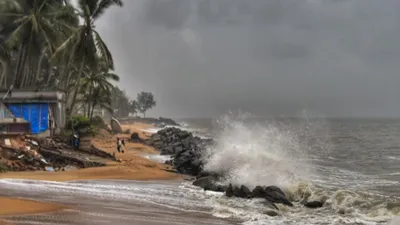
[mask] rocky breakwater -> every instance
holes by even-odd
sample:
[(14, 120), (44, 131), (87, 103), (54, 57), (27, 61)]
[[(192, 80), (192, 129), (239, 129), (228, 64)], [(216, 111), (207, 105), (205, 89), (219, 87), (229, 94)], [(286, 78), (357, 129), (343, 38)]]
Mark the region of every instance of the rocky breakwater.
[[(193, 184), (207, 191), (224, 192), (226, 197), (247, 198), (245, 199), (256, 198), (260, 198), (265, 199), (265, 205), (272, 211), (267, 211), (267, 214), (273, 216), (279, 215), (279, 208), (277, 204), (284, 205), (288, 207), (296, 207), (295, 201), (277, 186), (262, 186), (262, 184), (251, 189), (244, 185), (234, 185), (227, 182), (226, 175), (210, 171), (203, 171), (203, 151), (208, 147), (213, 146), (213, 139), (203, 139), (195, 136), (191, 133), (177, 128), (166, 128), (153, 135), (147, 140), (143, 140), (145, 144), (153, 147), (159, 150), (161, 155), (171, 155), (171, 159), (165, 163), (171, 165), (180, 173), (195, 176), (196, 178)], [(297, 202), (305, 207), (312, 208), (318, 208), (324, 205), (324, 201), (311, 201), (306, 197)]]
[(318, 201), (309, 199), (309, 196), (304, 196), (303, 199), (294, 201), (283, 191), (277, 186), (257, 186), (253, 189), (248, 188), (246, 185), (232, 185), (234, 184), (225, 185), (226, 181), (225, 176), (220, 174), (210, 172), (202, 171), (196, 178), (196, 179), (193, 183), (193, 185), (197, 186), (207, 191), (224, 192), (226, 197), (247, 198), (245, 199), (257, 198), (261, 198), (265, 200), (264, 204), (274, 211), (269, 211), (268, 214), (272, 216), (279, 215), (277, 210), (279, 210), (276, 204), (281, 204), (290, 207), (294, 207), (299, 204), (293, 204), (298, 203), (303, 206), (309, 208), (318, 208), (323, 207), (324, 203), (323, 199)]
[(143, 142), (147, 145), (151, 146), (159, 150), (161, 155), (171, 155), (171, 160), (167, 161), (166, 163), (173, 166), (179, 173), (191, 175), (196, 176), (201, 172), (203, 167), (202, 160), (202, 153), (207, 147), (213, 143), (213, 139), (204, 139), (195, 136), (191, 133), (174, 127), (170, 127), (159, 131), (148, 139)]

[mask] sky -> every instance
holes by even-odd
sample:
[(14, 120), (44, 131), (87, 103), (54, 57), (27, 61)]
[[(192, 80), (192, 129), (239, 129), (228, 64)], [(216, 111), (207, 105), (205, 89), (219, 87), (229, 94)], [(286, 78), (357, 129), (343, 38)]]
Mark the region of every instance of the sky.
[(117, 72), (121, 77), (120, 87), (134, 99), (139, 91), (149, 91), (154, 93), (158, 105), (147, 115), (174, 117), (215, 117), (231, 111), (239, 110), (262, 116), (294, 116), (304, 111), (311, 115), (331, 117), (400, 117), (400, 18), (399, 0), (126, 0), (123, 8), (112, 7), (95, 25), (113, 53)]

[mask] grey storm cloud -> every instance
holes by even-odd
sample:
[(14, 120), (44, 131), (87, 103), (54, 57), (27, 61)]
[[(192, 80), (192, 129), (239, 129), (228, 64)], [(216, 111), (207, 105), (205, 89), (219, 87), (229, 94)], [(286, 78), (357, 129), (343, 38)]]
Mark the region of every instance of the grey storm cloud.
[(400, 95), (400, 15), (397, 11), (400, 6), (400, 2), (396, 0), (177, 0), (126, 0), (124, 8), (113, 8), (98, 22), (97, 26), (114, 55), (116, 63), (116, 72), (123, 78), (119, 85), (133, 97), (140, 91), (150, 91), (155, 94), (158, 104), (151, 114), (178, 117), (187, 116), (206, 117), (214, 116), (233, 110), (240, 110), (262, 115), (294, 115), (303, 110), (326, 116), (400, 116), (400, 105), (397, 99)]

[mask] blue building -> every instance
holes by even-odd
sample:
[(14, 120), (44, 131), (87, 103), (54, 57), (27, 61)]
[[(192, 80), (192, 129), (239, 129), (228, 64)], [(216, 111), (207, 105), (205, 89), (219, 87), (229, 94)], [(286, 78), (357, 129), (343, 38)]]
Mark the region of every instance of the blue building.
[(42, 136), (52, 136), (63, 128), (64, 128), (66, 120), (65, 115), (65, 99), (63, 92), (55, 91), (52, 92), (48, 91), (43, 92), (38, 91), (13, 90), (8, 93), (5, 91), (0, 91), (0, 134), (7, 135), (21, 134), (23, 133)]

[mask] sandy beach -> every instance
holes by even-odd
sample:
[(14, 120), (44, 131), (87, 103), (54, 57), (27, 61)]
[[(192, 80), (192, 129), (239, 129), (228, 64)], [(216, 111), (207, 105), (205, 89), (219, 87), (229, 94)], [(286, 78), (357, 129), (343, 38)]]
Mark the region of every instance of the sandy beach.
[[(110, 153), (115, 153), (116, 157), (121, 162), (108, 162), (106, 167), (102, 167), (90, 168), (71, 171), (53, 172), (18, 172), (0, 173), (0, 179), (8, 178), (40, 180), (55, 181), (88, 180), (111, 179), (136, 180), (159, 180), (178, 179), (182, 177), (181, 175), (165, 171), (170, 169), (168, 166), (154, 162), (140, 156), (140, 154), (158, 154), (153, 148), (141, 144), (126, 142), (125, 148), (125, 153), (117, 153), (116, 141), (117, 137), (123, 137), (127, 138), (131, 135), (125, 134), (112, 135), (105, 131), (100, 131), (92, 140), (92, 144), (98, 148)], [(144, 124), (132, 124), (128, 125), (122, 125), (123, 129), (129, 129), (133, 132), (139, 132), (142, 138), (145, 138), (150, 135), (140, 130), (143, 129), (148, 128), (152, 125)]]
[[(63, 182), (82, 180), (139, 180), (143, 181), (154, 180), (176, 180), (182, 179), (181, 175), (173, 173), (167, 171), (170, 167), (153, 161), (151, 161), (139, 155), (144, 154), (158, 153), (153, 149), (144, 145), (126, 142), (125, 153), (116, 153), (116, 137), (129, 137), (129, 134), (123, 134), (113, 135), (106, 132), (102, 131), (92, 139), (92, 144), (105, 151), (111, 153), (115, 153), (120, 162), (110, 162), (104, 167), (91, 168), (71, 171), (55, 172), (16, 172), (0, 173), (0, 179), (22, 179)], [(68, 209), (74, 208), (74, 204), (64, 205), (42, 202), (44, 200), (29, 196), (25, 196), (30, 199), (35, 199), (40, 201), (24, 200), (24, 196), (18, 196), (15, 192), (11, 197), (0, 197), (0, 219), (5, 216), (16, 216), (41, 213), (59, 213)], [(129, 129), (131, 133), (138, 132), (142, 138), (146, 138), (149, 134), (141, 130), (152, 127), (148, 124), (129, 124), (127, 125), (122, 125), (123, 130)], [(6, 192), (9, 196), (11, 191)], [(5, 224), (4, 220), (0, 224)]]

